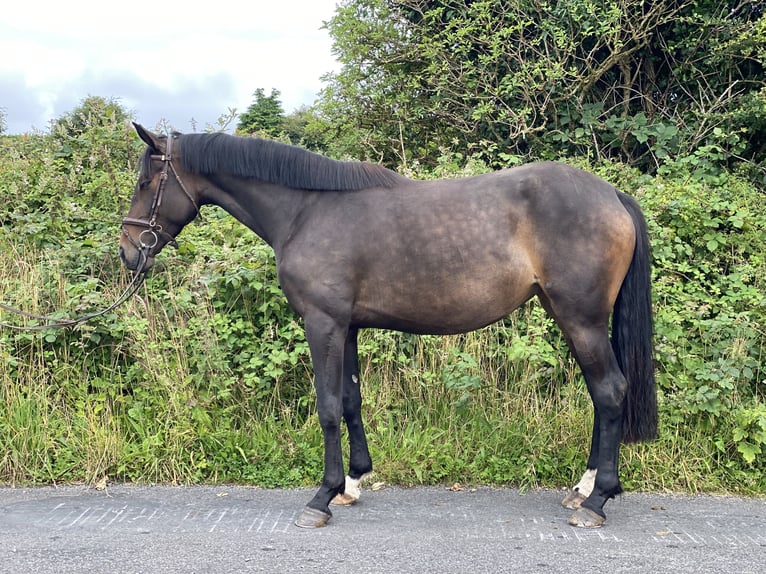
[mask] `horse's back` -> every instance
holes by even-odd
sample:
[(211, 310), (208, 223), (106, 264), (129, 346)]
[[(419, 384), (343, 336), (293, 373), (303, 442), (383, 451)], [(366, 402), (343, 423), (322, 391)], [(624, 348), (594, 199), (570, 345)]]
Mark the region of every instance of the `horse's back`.
[(326, 304), (346, 305), (352, 323), (362, 326), (390, 328), (422, 333), (451, 333), (472, 330), (500, 319), (541, 290), (576, 281), (590, 284), (604, 279), (607, 267), (598, 258), (625, 242), (618, 239), (625, 214), (613, 187), (586, 172), (559, 163), (539, 163), (463, 179), (425, 182), (410, 181), (397, 188), (335, 195), (306, 222), (283, 261), (284, 275), (298, 275), (297, 281), (311, 282), (314, 294)]

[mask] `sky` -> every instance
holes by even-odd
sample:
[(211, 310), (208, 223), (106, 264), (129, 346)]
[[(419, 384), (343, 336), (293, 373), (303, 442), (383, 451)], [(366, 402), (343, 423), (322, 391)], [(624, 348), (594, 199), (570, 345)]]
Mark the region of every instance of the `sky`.
[(332, 53), (332, 41), (322, 25), (334, 16), (337, 0), (134, 0), (116, 3), (90, 0), (15, 0), (0, 7), (0, 107), (5, 115), (6, 134), (18, 134), (49, 130), (50, 122), (75, 109), (89, 95), (116, 100), (148, 129), (166, 125), (182, 132), (202, 131), (233, 107), (242, 114), (252, 102), (255, 89), (262, 88), (267, 95), (277, 88), (285, 113), (313, 103), (323, 85), (320, 77), (340, 68)]

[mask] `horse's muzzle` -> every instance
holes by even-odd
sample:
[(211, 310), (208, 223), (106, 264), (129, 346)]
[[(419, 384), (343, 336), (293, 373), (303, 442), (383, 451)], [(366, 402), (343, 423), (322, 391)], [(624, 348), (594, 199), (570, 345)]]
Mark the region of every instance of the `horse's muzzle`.
[(148, 255), (129, 244), (127, 246), (121, 244), (119, 248), (119, 255), (125, 267), (132, 271), (140, 270), (143, 271), (148, 271), (154, 264), (155, 259), (153, 255), (151, 256)]

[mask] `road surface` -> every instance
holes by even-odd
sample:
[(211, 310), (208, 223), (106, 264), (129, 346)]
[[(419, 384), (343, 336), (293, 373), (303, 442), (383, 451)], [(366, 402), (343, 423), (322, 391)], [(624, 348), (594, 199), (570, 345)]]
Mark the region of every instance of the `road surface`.
[(483, 488), (452, 491), (442, 487), (393, 488), (365, 492), (354, 507), (334, 508), (334, 517), (325, 529), (301, 530), (292, 523), (314, 492), (310, 490), (266, 490), (244, 487), (162, 487), (113, 485), (104, 492), (81, 486), (30, 488), (0, 488), (0, 573), (21, 574), (75, 573), (189, 574), (249, 572), (390, 573), (612, 573), (717, 573), (762, 574), (766, 571), (766, 499), (628, 493), (607, 504), (608, 524), (599, 530), (576, 529), (565, 524), (569, 511), (559, 505), (563, 492)]

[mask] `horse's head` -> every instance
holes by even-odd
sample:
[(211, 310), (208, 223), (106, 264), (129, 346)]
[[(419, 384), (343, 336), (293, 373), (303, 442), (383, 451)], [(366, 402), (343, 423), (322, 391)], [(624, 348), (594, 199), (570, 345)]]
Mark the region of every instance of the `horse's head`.
[(134, 124), (138, 135), (148, 146), (142, 157), (140, 171), (128, 214), (123, 220), (120, 242), (120, 257), (129, 269), (146, 271), (152, 267), (156, 255), (167, 243), (176, 246), (175, 238), (185, 225), (195, 218), (199, 210), (198, 191), (187, 185), (196, 179), (194, 175), (185, 173), (174, 156), (177, 143), (177, 135), (159, 136), (148, 131), (138, 124)]

